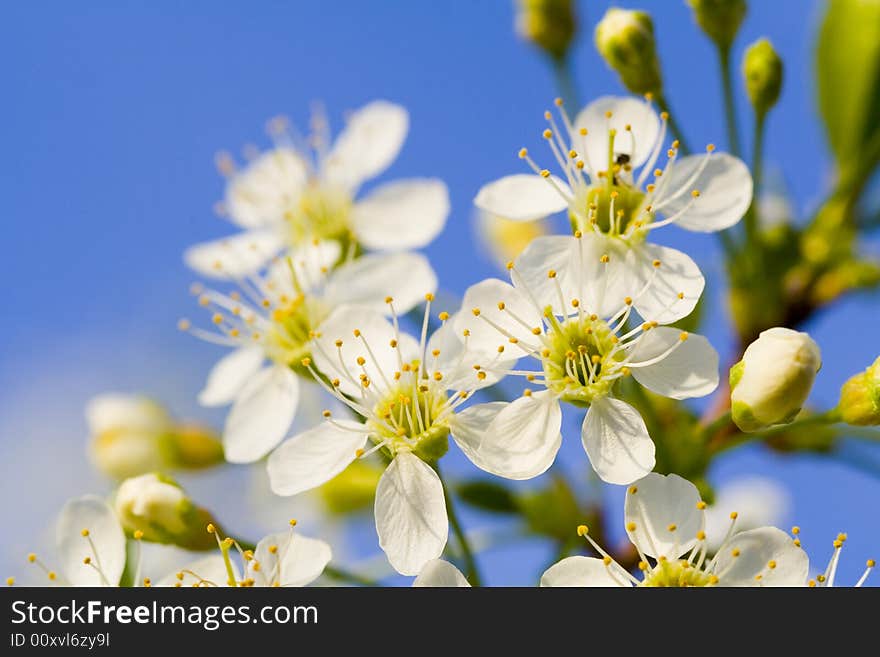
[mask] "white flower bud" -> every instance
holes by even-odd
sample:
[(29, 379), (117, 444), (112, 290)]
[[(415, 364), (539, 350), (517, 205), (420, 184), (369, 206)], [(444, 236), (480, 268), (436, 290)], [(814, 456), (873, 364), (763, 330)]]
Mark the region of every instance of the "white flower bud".
[(124, 528), (131, 533), (138, 531), (142, 531), (144, 540), (164, 543), (175, 542), (174, 537), (185, 533), (194, 508), (186, 494), (174, 480), (157, 474), (151, 473), (128, 479), (120, 485), (115, 498), (115, 510)]
[(662, 91), (662, 82), (651, 16), (647, 12), (610, 8), (597, 26), (595, 32), (595, 42), (597, 49), (608, 65), (618, 73), (624, 86), (633, 93), (640, 94), (652, 93), (659, 96)]
[(753, 432), (773, 425), (790, 423), (798, 415), (810, 392), (816, 374), (821, 366), (821, 354), (818, 346), (807, 333), (776, 327), (764, 331), (745, 351), (742, 360), (730, 369), (731, 405), (732, 419), (743, 432)]

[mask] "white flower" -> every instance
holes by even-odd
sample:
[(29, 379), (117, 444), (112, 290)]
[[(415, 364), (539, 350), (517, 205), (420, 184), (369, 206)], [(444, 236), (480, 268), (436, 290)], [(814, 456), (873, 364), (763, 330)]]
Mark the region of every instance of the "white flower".
[(399, 251), (424, 247), (441, 231), (449, 211), (448, 193), (444, 183), (436, 179), (408, 179), (383, 184), (359, 200), (355, 198), (362, 182), (383, 172), (397, 156), (408, 130), (408, 114), (403, 107), (384, 101), (374, 101), (354, 112), (333, 145), (328, 144), (325, 122), (320, 121), (307, 146), (296, 147), (283, 120), (270, 121), (270, 131), (276, 143), (275, 148), (260, 155), (241, 171), (235, 171), (230, 159), (225, 157), (221, 167), (229, 176), (223, 209), (229, 220), (244, 231), (234, 236), (193, 246), (183, 255), (187, 264), (202, 275), (229, 278), (255, 273), (279, 252), (290, 251), (297, 258), (297, 251), (316, 239), (338, 241), (346, 252), (362, 247), (372, 250)]
[[(834, 587), (835, 580), (840, 556), (842, 548), (848, 537), (846, 533), (839, 533), (833, 543), (833, 552), (828, 564), (824, 571), (808, 581), (808, 587)], [(876, 565), (875, 559), (867, 559), (865, 570), (854, 586), (858, 588), (863, 586), (870, 573)], [(791, 531), (795, 537), (794, 542), (799, 546), (801, 545), (800, 536), (801, 531), (799, 527), (795, 526)]]
[[(667, 118), (664, 112), (659, 119), (649, 103), (632, 98), (605, 97), (593, 101), (571, 122), (558, 101), (566, 132), (561, 132), (549, 111), (545, 115), (551, 126), (543, 133), (563, 173), (564, 180), (537, 166), (524, 148), (519, 153), (535, 172), (505, 177), (484, 186), (475, 197), (477, 207), (511, 220), (530, 221), (566, 210), (574, 232), (597, 232), (610, 238), (609, 254), (620, 254), (612, 266), (622, 269), (621, 278), (632, 278), (635, 289), (654, 276), (651, 263), (658, 258), (675, 263), (676, 270), (698, 274), (698, 268), (687, 255), (670, 249), (661, 249), (647, 241), (650, 231), (672, 223), (691, 231), (712, 232), (728, 228), (740, 220), (752, 200), (752, 179), (743, 161), (708, 146), (706, 154), (679, 157), (677, 142), (666, 153), (668, 159), (662, 169), (657, 167), (667, 133)], [(655, 297), (642, 299), (636, 310), (653, 315), (657, 302), (664, 306), (671, 300), (661, 292), (672, 292), (673, 286), (659, 289)]]
[[(428, 294), (420, 341), (400, 332), (392, 298), (387, 298), (393, 314), (391, 323), (375, 310), (352, 306), (339, 308), (317, 329), (312, 346), (312, 359), (329, 381), (325, 388), (366, 421), (338, 420), (325, 411), (328, 421), (285, 442), (269, 456), (268, 469), (272, 490), (278, 495), (294, 495), (323, 484), (341, 472), (355, 459), (380, 450), (390, 461), (378, 483), (374, 508), (379, 543), (394, 568), (402, 574), (416, 575), (428, 561), (441, 556), (449, 530), (442, 482), (430, 464), (447, 452), (449, 435), (467, 442), (483, 428), (484, 416), (478, 411), (458, 411), (475, 390), (491, 384), (497, 379), (471, 367), (473, 360), (451, 330), (449, 314), (440, 312), (441, 327), (428, 339), (427, 328), (433, 294)], [(313, 368), (312, 360), (304, 360), (304, 367)]]
[(429, 587), (462, 588), (470, 587), (469, 583), (462, 573), (453, 565), (445, 561), (438, 559), (427, 562), (412, 584), (413, 587)]
[(738, 513), (733, 512), (726, 536), (714, 556), (709, 559), (704, 514), (706, 506), (694, 485), (674, 474), (666, 476), (652, 473), (629, 488), (625, 503), (626, 531), (640, 558), (641, 580), (636, 578), (612, 559), (590, 536), (587, 526), (578, 527), (578, 533), (586, 538), (603, 558), (569, 557), (550, 567), (541, 577), (541, 586), (622, 586), (675, 587), (702, 586), (804, 586), (809, 570), (808, 556), (789, 535), (773, 526), (735, 532)]
[(808, 334), (781, 327), (774, 327), (761, 332), (758, 338), (747, 347), (741, 360), (730, 369), (731, 411), (733, 420), (742, 431), (751, 432), (773, 425), (791, 423), (800, 412), (812, 388), (815, 377), (821, 366), (821, 353), (819, 347)]
[[(664, 279), (653, 277), (637, 292), (628, 292), (617, 277), (619, 269), (608, 268), (616, 256), (607, 254), (608, 238), (595, 234), (536, 238), (509, 269), (514, 286), (492, 278), (468, 288), (454, 327), (471, 351), (517, 358), (527, 356), (541, 365), (537, 370), (507, 370), (489, 362), (474, 365), (492, 374), (523, 376), (532, 385), (520, 399), (508, 404), (498, 402), (473, 407), (467, 412), (479, 415), (486, 429), (475, 435), (456, 436), (458, 444), (476, 465), (493, 474), (514, 479), (527, 479), (543, 473), (552, 463), (561, 443), (561, 401), (588, 408), (582, 429), (582, 443), (597, 474), (608, 483), (628, 484), (653, 470), (655, 447), (637, 410), (614, 396), (618, 380), (631, 374), (639, 384), (660, 395), (677, 399), (704, 396), (716, 388), (718, 381), (718, 355), (704, 337), (661, 326), (689, 314), (702, 290), (704, 280), (676, 273), (675, 252), (654, 261), (653, 270), (674, 272)], [(656, 304), (657, 311), (630, 329), (627, 325), (640, 301), (654, 297), (657, 282), (662, 287), (675, 280), (678, 291), (669, 305)]]
[(105, 586), (118, 586), (126, 564), (126, 537), (112, 508), (102, 499), (91, 494), (69, 500), (62, 509), (56, 524), (56, 537), (57, 555), (60, 563), (57, 571), (49, 568), (34, 553), (28, 554), (28, 561), (41, 569), (51, 583), (57, 585), (82, 587)]
[[(268, 535), (259, 541), (254, 550), (244, 550), (237, 542), (230, 538), (221, 539), (215, 528), (209, 526), (209, 530), (216, 535), (220, 553), (205, 557), (161, 579), (157, 586), (229, 587), (301, 587), (310, 584), (320, 576), (332, 557), (331, 547), (323, 541), (303, 536), (293, 531), (297, 521), (291, 520), (289, 530)], [(243, 567), (243, 576), (231, 555), (233, 548), (238, 552)]]
[(396, 294), (400, 311), (407, 311), (421, 300), (424, 290), (435, 290), (436, 278), (426, 258), (414, 253), (363, 256), (330, 270), (340, 253), (339, 243), (330, 241), (313, 244), (298, 251), (298, 258), (277, 259), (264, 277), (253, 275), (239, 279), (239, 290), (228, 295), (196, 288), (200, 304), (213, 311), (212, 321), (220, 332), (210, 332), (193, 328), (188, 320), (181, 320), (180, 327), (202, 338), (235, 349), (214, 366), (198, 399), (205, 406), (232, 404), (222, 433), (226, 460), (236, 463), (252, 462), (263, 457), (277, 445), (291, 426), (299, 401), (300, 375), (309, 375), (300, 364), (310, 354), (312, 332), (339, 304), (356, 303), (366, 308), (386, 308), (384, 300), (389, 291)]

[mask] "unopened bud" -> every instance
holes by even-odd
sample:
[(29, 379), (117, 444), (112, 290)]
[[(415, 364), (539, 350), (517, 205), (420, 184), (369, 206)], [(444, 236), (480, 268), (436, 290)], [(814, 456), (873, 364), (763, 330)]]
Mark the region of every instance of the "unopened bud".
[(862, 372), (852, 377), (842, 386), (838, 407), (842, 420), (848, 424), (860, 426), (880, 425), (880, 358), (876, 359), (872, 365)]
[(129, 535), (140, 532), (139, 537), (144, 541), (175, 545), (192, 550), (209, 549), (215, 545), (215, 538), (206, 535), (204, 528), (212, 519), (209, 513), (195, 506), (182, 488), (170, 477), (154, 473), (150, 473), (124, 480), (115, 494), (114, 508), (122, 526)]
[(636, 94), (652, 93), (659, 96), (662, 91), (662, 82), (654, 35), (652, 19), (647, 12), (610, 8), (597, 26), (595, 32), (595, 43), (599, 52), (609, 66), (618, 73), (624, 86), (630, 91)]
[(692, 9), (696, 22), (708, 37), (721, 48), (726, 49), (730, 47), (734, 40), (741, 24), (746, 14), (747, 6), (745, 0), (687, 0)]
[(752, 105), (759, 116), (767, 113), (776, 103), (779, 97), (783, 80), (783, 63), (768, 39), (760, 39), (747, 48), (745, 53), (742, 68), (747, 91)]
[(573, 6), (573, 0), (517, 0), (516, 30), (523, 38), (533, 43), (554, 59), (562, 60), (566, 54), (575, 34), (577, 26)]
[(816, 375), (821, 366), (821, 354), (818, 345), (805, 333), (779, 327), (775, 327), (762, 332), (756, 341), (749, 345), (742, 358), (730, 371), (731, 405), (732, 419), (743, 432), (752, 432), (774, 425), (790, 423), (798, 415), (810, 392)]

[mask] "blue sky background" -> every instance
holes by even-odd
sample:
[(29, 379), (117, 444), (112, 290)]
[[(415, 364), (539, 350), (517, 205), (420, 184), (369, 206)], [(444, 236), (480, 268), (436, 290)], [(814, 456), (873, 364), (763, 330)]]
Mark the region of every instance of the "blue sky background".
[[(198, 408), (194, 397), (220, 349), (176, 332), (176, 319), (195, 312), (187, 288), (193, 278), (180, 261), (185, 246), (231, 232), (210, 210), (224, 187), (212, 164), (215, 151), (267, 143), (262, 128), (269, 117), (283, 112), (304, 127), (312, 101), (323, 101), (337, 130), (344, 112), (379, 97), (401, 103), (411, 111), (411, 130), (401, 155), (381, 179), (430, 174), (447, 181), (453, 209), (445, 232), (427, 249), (445, 288), (457, 293), (496, 270), (474, 239), (472, 199), (481, 184), (522, 168), (515, 152), (525, 144), (539, 153), (542, 113), (557, 93), (545, 62), (513, 33), (513, 3), (505, 0), (337, 2), (117, 2), (33, 2), (8, 5), (0, 29), (0, 59), (5, 101), (0, 109), (3, 251), (0, 268), (4, 285), (0, 348), (0, 444), (4, 539), (0, 548), (0, 573), (21, 574), (26, 552), (46, 544), (55, 513), (69, 495), (108, 489), (86, 463), (83, 406), (92, 395), (108, 390), (143, 391), (167, 401), (178, 414), (219, 423), (223, 415)], [(755, 473), (775, 478), (787, 489), (792, 504), (784, 521), (800, 523), (810, 557), (825, 564), (837, 531), (850, 533), (840, 571), (842, 582), (854, 582), (868, 557), (880, 555), (880, 522), (875, 511), (880, 479), (833, 458), (779, 455), (749, 447), (720, 459), (712, 471), (717, 484)], [(767, 164), (782, 173), (800, 212), (809, 211), (822, 196), (832, 171), (812, 96), (811, 47), (820, 3), (803, 0), (753, 2), (736, 47), (737, 63), (747, 42), (769, 36), (787, 64), (782, 101), (768, 120)], [(691, 143), (725, 142), (713, 48), (694, 24), (684, 1), (645, 1), (618, 5), (648, 9), (654, 16), (668, 95)], [(834, 404), (840, 383), (874, 359), (880, 349), (859, 326), (877, 314), (877, 297), (861, 296), (842, 303), (807, 327), (823, 348), (824, 363), (811, 400), (818, 406)], [(713, 308), (705, 331), (723, 353), (730, 340), (720, 288), (723, 279), (714, 238), (669, 229), (658, 240), (692, 253), (711, 279)], [(592, 29), (609, 2), (580, 2), (582, 38), (572, 57), (581, 100), (622, 90), (592, 47)], [(482, 562), (490, 583), (533, 585), (550, 555), (544, 545), (528, 541), (489, 551)], [(252, 500), (250, 473), (238, 467), (184, 479), (194, 492), (207, 494), (220, 515), (234, 519)], [(580, 478), (589, 471), (575, 432), (570, 431), (561, 454), (567, 471)], [(370, 522), (350, 534), (353, 553), (368, 555), (377, 550)], [(608, 490), (608, 504), (622, 517), (621, 490)], [(469, 473), (463, 458), (454, 455), (451, 469)], [(480, 526), (487, 518), (468, 512), (467, 525)], [(279, 500), (272, 505), (284, 517), (291, 503)], [(750, 125), (745, 103), (740, 106), (740, 126)], [(880, 451), (861, 449), (880, 465)]]

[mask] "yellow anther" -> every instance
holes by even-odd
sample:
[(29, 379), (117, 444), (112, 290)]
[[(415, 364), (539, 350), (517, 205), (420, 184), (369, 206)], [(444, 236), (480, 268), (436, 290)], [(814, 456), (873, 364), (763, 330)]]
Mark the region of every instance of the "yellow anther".
[(549, 129), (545, 129), (542, 134), (542, 136), (546, 139), (551, 139), (553, 135), (553, 132)]
[(577, 158), (578, 154), (577, 151), (573, 150), (570, 150), (569, 152), (569, 156), (572, 160), (573, 159)]
[(482, 381), (483, 380), (485, 380), (487, 376), (485, 372), (484, 371), (480, 371), (478, 372), (477, 373), (477, 378)]
[(503, 353), (505, 349), (504, 345), (499, 345), (497, 349), (498, 353)]
[(731, 552), (731, 556), (735, 558), (739, 556), (740, 556), (741, 552), (740, 549), (736, 548), (734, 548)]
[(613, 562), (612, 561), (611, 557), (607, 555), (603, 557), (603, 562), (605, 566), (609, 566)]
[(668, 525), (667, 530), (670, 532), (675, 532), (677, 529), (677, 525), (673, 523), (672, 523)]
[(356, 361), (359, 366), (363, 366), (364, 365), (366, 361), (365, 360), (362, 356), (359, 356), (356, 360)]
[(581, 136), (585, 136), (589, 133), (588, 132), (587, 128), (581, 127), (578, 132)]
[(649, 565), (646, 561), (639, 561), (638, 566), (639, 570), (644, 572), (648, 569)]
[(706, 535), (705, 531), (701, 530), (697, 532), (696, 536), (697, 540), (702, 541), (706, 539)]
[(187, 319), (180, 319), (177, 324), (178, 329), (182, 331), (188, 331), (191, 327), (191, 322)]
[(775, 569), (777, 566), (777, 564), (775, 560), (772, 560), (768, 561), (767, 567), (771, 570)]
[(698, 198), (700, 195), (700, 191), (697, 189), (695, 189), (691, 191), (691, 196), (694, 198)]
[(295, 519), (291, 519), (289, 520), (289, 524), (291, 527), (295, 527), (297, 524), (297, 520)]
[(497, 306), (499, 310), (503, 310), (506, 308), (506, 304), (502, 301), (500, 302), (498, 302)]
[(53, 571), (49, 571), (47, 574), (49, 580), (54, 581), (56, 580), (57, 576), (57, 574)]
[(332, 414), (330, 410), (325, 409), (325, 410), (322, 411), (322, 416), (325, 418), (329, 419), (332, 415)]
[(34, 553), (28, 553), (27, 558), (28, 562), (33, 563), (35, 562), (37, 557)]
[(434, 301), (435, 297), (436, 296), (432, 293), (426, 293), (424, 297), (426, 301), (430, 302)]
[(208, 306), (210, 303), (210, 298), (206, 295), (201, 295), (198, 300), (199, 305), (202, 306)]
[(606, 264), (610, 261), (610, 257), (607, 254), (603, 254), (600, 258), (600, 262), (604, 263), (602, 264)]
[(556, 97), (554, 100), (554, 104), (558, 107), (562, 107), (563, 103), (563, 99), (560, 97)]
[(276, 554), (278, 549), (277, 545), (270, 545), (268, 549), (268, 550), (270, 553), (271, 554)]
[(842, 548), (843, 542), (839, 540), (835, 540), (833, 543), (833, 547), (836, 549)]
[(144, 533), (142, 530), (135, 530), (133, 533), (133, 538), (136, 540), (142, 540)]
[(83, 564), (87, 565), (91, 564), (91, 557), (88, 557), (88, 556), (83, 559)]
[(448, 312), (443, 312), (439, 313), (438, 318), (442, 321), (446, 321), (450, 318)]
[(734, 511), (732, 512), (731, 512), (729, 516), (731, 520), (736, 520), (738, 517), (738, 512)]
[(474, 308), (472, 309), (472, 313), (475, 317), (479, 317), (481, 313), (480, 309), (478, 308)]
[(215, 526), (211, 523), (209, 523), (206, 528), (207, 532), (211, 534), (215, 534), (216, 530)]
[(532, 395), (532, 390), (527, 388), (523, 390), (522, 396), (525, 397), (531, 397)]
[(706, 502), (702, 501), (697, 502), (696, 507), (697, 509), (702, 510), (706, 509), (707, 505)]
[[(542, 333), (542, 329), (539, 327), (535, 327), (531, 329), (532, 334), (535, 335), (539, 335)], [(550, 353), (546, 354), (549, 355), (549, 354)]]
[(838, 542), (839, 541), (844, 542), (848, 539), (847, 534), (843, 533), (839, 533), (837, 537)]
[(713, 585), (717, 584), (719, 581), (719, 577), (713, 574), (709, 576), (709, 584)]
[(799, 526), (793, 526), (791, 529), (791, 533), (795, 535), (798, 535), (800, 532), (801, 531)]
[(389, 342), (389, 346), (392, 348), (396, 348), (398, 344), (398, 341), (395, 339), (391, 339)]
[(333, 380), (332, 378), (331, 384), (334, 388), (340, 386), (340, 379), (336, 378), (334, 378)]
[(577, 526), (577, 534), (582, 537), (587, 535), (589, 533), (589, 529), (587, 525), (582, 525)]
[(631, 486), (628, 491), (630, 495), (635, 495), (638, 491), (638, 487), (636, 486)]
[(636, 527), (636, 523), (634, 522), (631, 522), (627, 523), (626, 528), (629, 531), (635, 531)]
[(13, 577), (8, 577), (6, 580), (6, 584), (11, 587), (12, 586), (15, 584), (15, 578)]
[(763, 575), (759, 574), (757, 575), (756, 575), (754, 579), (757, 581), (761, 581), (763, 579)]
[(687, 340), (689, 337), (689, 333), (685, 331), (682, 331), (679, 336), (679, 340), (683, 342)]
[(212, 317), (212, 321), (213, 323), (218, 325), (222, 323), (223, 322), (223, 318), (222, 314), (218, 313), (215, 313)]
[(361, 336), (361, 331), (358, 329), (354, 329), (353, 332), (354, 337), (356, 337), (356, 338)]
[(816, 579), (817, 579), (819, 583), (823, 583), (826, 581), (826, 577), (823, 575), (818, 575)]
[(519, 158), (523, 159), (527, 157), (528, 153), (527, 149), (525, 148), (521, 148), (518, 154)]
[(709, 154), (710, 153), (714, 152), (716, 148), (714, 144), (711, 143), (706, 146), (706, 150)]
[(308, 368), (311, 364), (311, 359), (307, 357), (301, 359), (301, 365), (304, 367)]
[(150, 578), (146, 576), (143, 580), (143, 586), (148, 588), (151, 587), (152, 583)]
[(872, 568), (876, 566), (876, 561), (873, 559), (868, 559), (866, 562), (866, 567), (868, 568)]
[(433, 375), (434, 380), (439, 382), (440, 381), (441, 381), (443, 377), (441, 372), (435, 372)]
[(555, 270), (551, 269), (547, 271), (547, 275), (549, 279), (553, 279), (557, 277), (557, 273)]
[(549, 170), (545, 169), (540, 171), (540, 175), (544, 178), (549, 178), (550, 176), (551, 175)]

